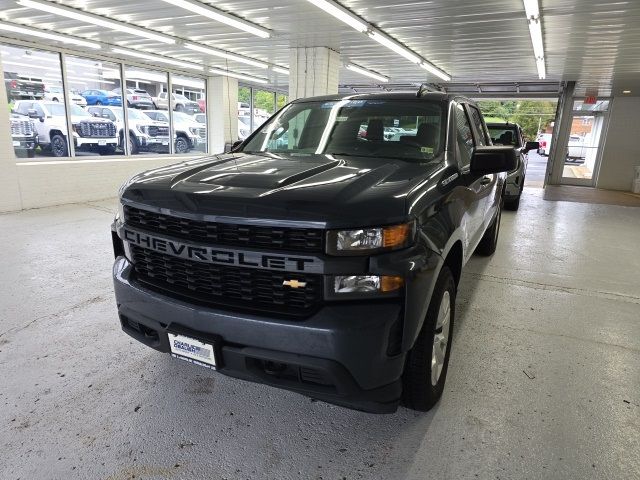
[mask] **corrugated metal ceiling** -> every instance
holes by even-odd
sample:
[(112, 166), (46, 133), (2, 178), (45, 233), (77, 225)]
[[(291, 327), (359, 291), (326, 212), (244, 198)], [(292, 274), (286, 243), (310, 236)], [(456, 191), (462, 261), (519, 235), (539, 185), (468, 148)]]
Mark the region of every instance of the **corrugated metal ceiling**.
[[(59, 3), (190, 40), (196, 41), (282, 66), (288, 66), (290, 45), (327, 45), (341, 52), (342, 58), (390, 77), (392, 83), (407, 84), (438, 80), (419, 67), (388, 51), (364, 35), (353, 30), (304, 0), (243, 0), (202, 2), (237, 15), (272, 30), (273, 37), (265, 40), (157, 0), (64, 0)], [(538, 80), (522, 0), (410, 0), (391, 2), (387, 0), (343, 0), (344, 5), (452, 75), (454, 82), (527, 82)], [(618, 82), (640, 82), (640, 1), (572, 0), (541, 0), (548, 81), (579, 80), (579, 88), (598, 87), (604, 92), (615, 78)], [(167, 45), (19, 6), (14, 0), (0, 0), (0, 19), (190, 61), (202, 62), (236, 71), (269, 78), (272, 83), (285, 86), (288, 77), (235, 62), (205, 56), (176, 45)], [(367, 84), (369, 80), (343, 68), (340, 79), (341, 84)]]

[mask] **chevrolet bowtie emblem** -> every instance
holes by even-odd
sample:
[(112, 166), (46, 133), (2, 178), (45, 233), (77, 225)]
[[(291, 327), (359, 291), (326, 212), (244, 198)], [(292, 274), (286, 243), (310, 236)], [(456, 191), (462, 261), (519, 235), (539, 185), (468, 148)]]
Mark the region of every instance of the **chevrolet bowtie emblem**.
[(294, 280), (287, 280), (283, 281), (283, 286), (287, 286), (295, 289), (299, 288), (303, 288), (306, 286), (306, 282), (301, 282), (297, 280), (293, 279)]

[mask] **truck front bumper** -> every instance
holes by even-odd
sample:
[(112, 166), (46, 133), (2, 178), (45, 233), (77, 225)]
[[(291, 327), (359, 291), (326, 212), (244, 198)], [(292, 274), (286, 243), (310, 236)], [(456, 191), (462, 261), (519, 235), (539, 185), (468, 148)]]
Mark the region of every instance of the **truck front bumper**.
[(290, 390), (328, 402), (375, 413), (390, 413), (396, 411), (401, 395), (401, 379), (405, 358), (405, 353), (388, 354), (390, 343), (401, 341), (403, 324), (403, 297), (382, 301), (339, 302), (328, 303), (310, 317), (302, 320), (258, 316), (253, 314), (232, 312), (188, 304), (148, 289), (136, 281), (131, 263), (123, 256), (118, 256), (113, 267), (113, 277), (119, 317), (123, 330), (137, 340), (161, 352), (170, 352), (168, 333), (183, 334), (215, 345), (219, 354), (218, 372), (226, 375)]

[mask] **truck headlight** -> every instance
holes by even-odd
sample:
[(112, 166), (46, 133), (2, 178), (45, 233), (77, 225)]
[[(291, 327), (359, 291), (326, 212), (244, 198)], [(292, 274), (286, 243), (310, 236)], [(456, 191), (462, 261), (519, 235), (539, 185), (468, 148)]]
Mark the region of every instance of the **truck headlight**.
[(357, 276), (334, 276), (334, 293), (338, 294), (359, 293), (384, 293), (396, 291), (404, 286), (404, 279), (400, 276), (394, 276), (362, 275)]
[(395, 250), (407, 247), (412, 243), (415, 236), (415, 221), (386, 227), (372, 228), (364, 228), (352, 230), (338, 230), (328, 232), (327, 253), (335, 255), (353, 255), (375, 253), (385, 251)]

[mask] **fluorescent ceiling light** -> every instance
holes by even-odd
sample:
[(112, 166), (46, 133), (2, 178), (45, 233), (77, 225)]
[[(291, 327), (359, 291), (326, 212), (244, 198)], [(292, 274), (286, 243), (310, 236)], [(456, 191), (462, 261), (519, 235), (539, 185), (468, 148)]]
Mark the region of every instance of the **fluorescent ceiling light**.
[(544, 48), (541, 27), (540, 20), (530, 21), (529, 26), (530, 35), (534, 52), (534, 56), (537, 58), (544, 58)]
[(523, 0), (525, 10), (527, 19), (538, 18), (540, 14), (539, 9), (539, 5), (538, 0)]
[(421, 62), (421, 58), (410, 50), (394, 40), (381, 33), (373, 31), (368, 33), (369, 37), (376, 41), (382, 45), (399, 54), (407, 59), (412, 62), (417, 64)]
[(24, 27), (2, 22), (0, 22), (0, 31), (7, 31), (27, 35), (33, 37), (42, 38), (59, 42), (69, 44), (95, 49), (100, 49), (101, 45), (97, 43), (63, 35), (50, 33), (39, 29)]
[[(60, 67), (46, 66), (39, 65), (32, 63), (15, 62), (13, 61), (5, 60), (2, 65), (11, 65), (24, 67), (31, 68), (35, 70), (47, 70), (51, 71), (60, 72), (61, 71)], [(6, 67), (4, 71), (7, 71)]]
[(451, 80), (451, 76), (446, 73), (438, 68), (429, 63), (425, 61), (421, 63), (420, 64), (420, 68), (421, 67), (429, 72), (445, 81), (449, 81)]
[(251, 59), (246, 57), (229, 52), (208, 47), (193, 43), (185, 43), (184, 46), (189, 49), (203, 53), (228, 59), (243, 63), (260, 68), (268, 68), (269, 65), (267, 63), (256, 60)]
[(201, 71), (205, 68), (201, 65), (182, 61), (164, 57), (159, 55), (148, 54), (140, 52), (119, 48), (112, 48), (112, 52), (145, 60), (171, 65), (176, 67), (180, 67), (199, 70)]
[(145, 71), (133, 70), (126, 70), (125, 75), (127, 80), (147, 80), (164, 84), (168, 83), (167, 82), (167, 75), (163, 74)]
[(123, 22), (107, 19), (101, 16), (84, 12), (47, 1), (33, 0), (18, 0), (18, 4), (30, 8), (62, 16), (95, 25), (160, 42), (170, 44), (175, 44), (177, 40), (172, 37), (141, 28), (130, 25)]
[(215, 68), (211, 68), (209, 71), (212, 73), (220, 75), (227, 76), (239, 79), (251, 81), (256, 83), (267, 84), (268, 80), (263, 78), (255, 77), (250, 75), (240, 74), (221, 69)]
[(377, 29), (338, 3), (332, 0), (306, 0), (360, 32), (365, 34), (382, 45), (407, 59), (413, 63), (417, 64), (444, 80), (448, 81), (451, 79), (450, 75), (434, 66), (429, 62), (385, 33)]
[(622, 93), (625, 94), (630, 94), (631, 92), (631, 90), (623, 90)]
[(237, 17), (222, 11), (194, 1), (186, 0), (161, 0), (170, 4), (187, 10), (230, 26), (247, 32), (262, 38), (268, 38), (272, 35), (269, 30)]
[(539, 79), (545, 79), (546, 77), (546, 71), (545, 62), (544, 58), (537, 58), (536, 61), (537, 70), (538, 70)]
[(290, 73), (289, 69), (277, 66), (273, 66), (272, 69), (274, 72), (279, 73), (286, 75), (289, 75)]
[(345, 67), (350, 70), (360, 74), (377, 80), (385, 83), (389, 81), (389, 78), (369, 70), (353, 64), (346, 64)]
[(369, 30), (369, 25), (345, 8), (338, 4), (325, 0), (307, 0), (311, 3), (348, 25), (358, 31), (363, 33)]

